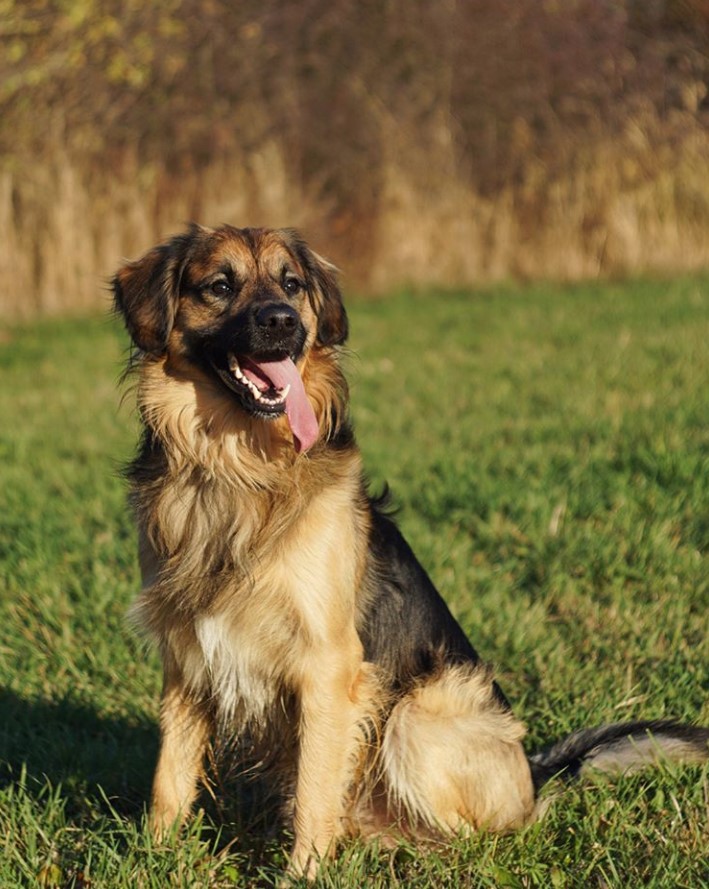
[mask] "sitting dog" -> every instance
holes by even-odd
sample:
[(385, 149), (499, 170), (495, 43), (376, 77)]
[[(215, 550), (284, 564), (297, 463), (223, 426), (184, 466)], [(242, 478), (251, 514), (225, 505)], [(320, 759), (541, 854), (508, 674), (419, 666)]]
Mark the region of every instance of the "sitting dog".
[(160, 752), (154, 782), (150, 820), (158, 836), (186, 817), (195, 798), (208, 743), (214, 732), (247, 736), (273, 756), (276, 778), (292, 802), (291, 873), (312, 876), (344, 835), (426, 838), (480, 828), (508, 831), (534, 819), (538, 788), (553, 775), (577, 773), (582, 767), (629, 769), (663, 755), (692, 762), (707, 759), (709, 730), (666, 722), (641, 722), (583, 730), (543, 752), (528, 757), (521, 744), (524, 728), (383, 506), (369, 496), (348, 413), (347, 388), (337, 353), (347, 336), (348, 322), (333, 268), (290, 230), (193, 227), (118, 271), (113, 283), (115, 303), (137, 348), (132, 358), (144, 437), (128, 473), (138, 526), (143, 588), (132, 611), (134, 619), (159, 646), (164, 669)]

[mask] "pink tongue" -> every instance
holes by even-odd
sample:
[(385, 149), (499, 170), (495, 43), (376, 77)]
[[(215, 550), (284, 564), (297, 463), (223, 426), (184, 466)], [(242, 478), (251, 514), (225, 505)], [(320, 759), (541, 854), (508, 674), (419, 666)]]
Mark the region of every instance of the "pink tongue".
[(319, 433), (318, 423), (305, 391), (300, 373), (290, 357), (279, 361), (255, 361), (249, 358), (248, 364), (244, 363), (243, 372), (262, 389), (263, 381), (258, 379), (253, 372), (249, 372), (249, 364), (276, 389), (281, 390), (290, 384), (290, 389), (285, 401), (286, 413), (294, 439), (296, 452), (307, 451), (317, 440)]

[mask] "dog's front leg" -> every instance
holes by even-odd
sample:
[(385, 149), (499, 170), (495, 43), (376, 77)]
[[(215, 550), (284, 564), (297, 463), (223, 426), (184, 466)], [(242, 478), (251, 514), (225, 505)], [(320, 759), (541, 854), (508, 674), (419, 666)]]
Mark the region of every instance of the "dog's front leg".
[(204, 706), (192, 696), (186, 688), (180, 670), (171, 658), (166, 657), (164, 667), (164, 681), (160, 717), (161, 739), (159, 756), (154, 778), (150, 815), (151, 827), (155, 836), (160, 839), (173, 827), (179, 826), (186, 818), (197, 794), (198, 783), (203, 771), (203, 760), (211, 728), (211, 720)]
[(315, 876), (320, 860), (334, 853), (334, 845), (343, 828), (343, 819), (353, 771), (363, 739), (361, 722), (368, 709), (362, 693), (368, 684), (362, 680), (364, 673), (361, 645), (353, 629), (350, 644), (340, 642), (337, 648), (312, 659), (300, 685), (300, 732), (294, 827), (295, 839), (289, 870), (292, 875), (304, 875), (311, 879)]

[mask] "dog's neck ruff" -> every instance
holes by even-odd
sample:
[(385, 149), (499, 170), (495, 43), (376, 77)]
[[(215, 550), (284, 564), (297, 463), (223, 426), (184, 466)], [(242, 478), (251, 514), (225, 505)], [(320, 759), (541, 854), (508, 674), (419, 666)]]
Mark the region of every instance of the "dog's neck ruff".
[(301, 453), (294, 445), (291, 421), (286, 411), (271, 419), (259, 419), (242, 410), (217, 381), (191, 367), (188, 375), (165, 356), (155, 359), (144, 357), (139, 364), (138, 405), (143, 421), (161, 443), (174, 471), (191, 471), (189, 467), (198, 467), (209, 476), (229, 480), (248, 488), (279, 488), (284, 482), (283, 469), (302, 462), (308, 445), (307, 463), (321, 453), (320, 444), (328, 442), (345, 418), (346, 383), (331, 351), (311, 355), (306, 367), (295, 371), (307, 393), (308, 408), (313, 417), (293, 420), (301, 438)]
[(262, 487), (271, 474), (265, 467), (271, 464), (289, 463), (297, 458), (285, 414), (272, 420), (263, 420), (249, 415), (233, 402), (218, 383), (205, 376), (184, 376), (169, 365), (168, 359), (163, 356), (156, 360), (144, 359), (140, 369), (138, 388), (138, 404), (143, 421), (161, 443), (174, 472), (191, 471), (191, 467), (198, 468), (209, 478), (216, 478), (254, 489), (253, 479), (259, 479)]

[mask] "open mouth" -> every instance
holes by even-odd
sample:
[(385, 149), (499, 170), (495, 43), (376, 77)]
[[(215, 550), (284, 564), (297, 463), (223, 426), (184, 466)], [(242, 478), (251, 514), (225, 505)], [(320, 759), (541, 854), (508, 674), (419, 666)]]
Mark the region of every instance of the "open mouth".
[[(269, 415), (277, 415), (283, 413), (286, 408), (286, 400), (291, 388), (292, 384), (287, 382), (281, 387), (273, 380), (267, 374), (259, 363), (244, 357), (239, 358), (232, 353), (228, 358), (228, 366), (234, 383), (240, 390), (242, 395), (250, 401), (256, 411), (261, 411)], [(262, 362), (267, 366), (273, 364), (279, 365), (284, 362)]]
[(308, 450), (318, 438), (319, 426), (312, 407), (307, 397), (300, 373), (292, 358), (288, 356), (259, 358), (243, 356), (229, 353), (227, 359), (228, 370), (214, 366), (223, 382), (237, 395), (242, 406), (247, 412), (261, 419), (273, 419), (285, 414), (293, 434), (295, 449), (299, 452)]

